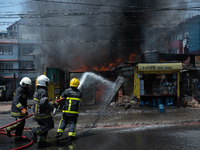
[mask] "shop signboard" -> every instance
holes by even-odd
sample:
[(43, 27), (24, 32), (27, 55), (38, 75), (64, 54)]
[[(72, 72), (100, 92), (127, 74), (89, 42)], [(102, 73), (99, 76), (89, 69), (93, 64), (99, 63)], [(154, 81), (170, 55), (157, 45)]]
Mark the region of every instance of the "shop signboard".
[(138, 63), (138, 71), (173, 71), (177, 70), (177, 71), (182, 69), (182, 63)]

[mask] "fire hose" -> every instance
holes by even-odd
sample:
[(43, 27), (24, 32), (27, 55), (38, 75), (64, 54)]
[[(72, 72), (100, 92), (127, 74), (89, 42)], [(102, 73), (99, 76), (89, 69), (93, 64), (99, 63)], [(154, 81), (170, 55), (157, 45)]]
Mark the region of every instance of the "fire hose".
[[(12, 125), (17, 123), (30, 117), (34, 114), (32, 113), (20, 119), (9, 124), (5, 125), (1, 127), (0, 128), (0, 133), (3, 134), (7, 134), (4, 132), (2, 132), (3, 128), (5, 128)], [(27, 139), (31, 142), (29, 143), (28, 144), (17, 148), (11, 149), (9, 150), (18, 150), (29, 146), (33, 144), (33, 141), (25, 136), (22, 136), (22, 137)], [(64, 100), (64, 98), (60, 98), (62, 99), (56, 99), (55, 102), (58, 102)], [(26, 129), (31, 129), (29, 128), (23, 128)], [(13, 135), (15, 134), (10, 134)]]

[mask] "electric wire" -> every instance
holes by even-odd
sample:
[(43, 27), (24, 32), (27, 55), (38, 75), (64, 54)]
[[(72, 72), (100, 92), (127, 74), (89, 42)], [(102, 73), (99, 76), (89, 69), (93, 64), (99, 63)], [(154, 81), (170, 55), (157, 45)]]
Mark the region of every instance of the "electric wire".
[[(27, 16), (28, 15), (27, 19), (28, 18), (37, 18), (39, 17), (40, 19), (42, 15), (42, 18), (52, 17), (63, 16), (72, 16), (76, 15), (74, 16), (81, 15), (90, 15), (102, 13), (119, 13), (132, 12), (135, 10), (128, 11), (124, 11), (118, 12), (120, 11), (114, 12), (115, 11), (111, 12), (96, 12), (82, 13), (49, 13), (49, 12), (50, 11), (51, 12), (58, 11), (60, 10), (51, 10), (51, 11), (49, 10), (43, 11), (40, 10), (38, 15), (38, 13), (31, 14), (33, 13), (22, 14), (18, 14), (19, 15), (23, 15)], [(17, 14), (4, 14), (5, 15), (1, 15), (0, 18), (17, 18)], [(128, 7), (135, 8), (139, 8), (135, 6), (134, 7), (132, 6), (126, 6)], [(59, 1), (46, 1), (47, 2), (57, 2)], [(142, 7), (148, 7), (148, 5), (146, 6), (147, 5), (142, 5)], [(72, 3), (70, 2), (59, 2), (61, 3)], [(96, 8), (90, 8), (88, 9), (86, 10), (94, 9), (98, 9)], [(143, 11), (143, 9), (141, 10), (137, 10), (137, 12)], [(41, 3), (41, 1), (37, 1), (36, 1), (39, 5), (39, 2)], [(0, 24), (7, 24), (4, 22), (2, 23)], [(109, 6), (111, 5), (102, 5), (105, 6)], [(168, 9), (174, 9), (172, 8), (165, 8)], [(76, 10), (81, 10), (79, 9), (73, 9)], [(69, 11), (74, 11), (70, 9)], [(183, 9), (181, 8), (176, 8), (179, 9)], [(115, 6), (113, 5), (111, 6), (113, 7)], [(44, 1), (42, 1), (42, 2), (46, 2)], [(163, 5), (165, 4), (160, 4)], [(86, 9), (81, 9), (84, 10)], [(100, 6), (102, 6), (101, 4)], [(157, 7), (156, 9), (158, 9)], [(66, 10), (64, 11), (66, 12)], [(44, 12), (46, 13), (42, 13)], [(46, 12), (48, 12), (47, 14)], [(187, 9), (188, 11), (188, 8)]]
[[(168, 3), (168, 4), (167, 3), (163, 4), (162, 3), (147, 5), (149, 4), (145, 5), (147, 4), (140, 4), (128, 6), (115, 5), (105, 4), (107, 5), (103, 4), (99, 4), (89, 3), (71, 2), (62, 1), (48, 0), (44, 0), (40, 1), (41, 0), (36, 0), (34, 1), (39, 1), (45, 3), (46, 2), (56, 3), (73, 4), (78, 5), (76, 4), (81, 5), (87, 5), (98, 6), (105, 7), (124, 8), (141, 8), (139, 7), (145, 8), (143, 7), (154, 8), (156, 5), (156, 7), (160, 6), (158, 7), (162, 6), (167, 5), (173, 5), (182, 4), (182, 5), (194, 3), (195, 2), (181, 2), (177, 3), (177, 2), (172, 3)], [(196, 5), (196, 3), (195, 5), (196, 6), (190, 7), (188, 8), (197, 8), (195, 7), (199, 8)], [(196, 1), (195, 3), (200, 2), (198, 1)]]
[[(64, 22), (61, 24), (60, 25), (58, 21), (49, 21), (46, 23), (40, 23), (36, 20), (32, 22), (33, 23), (26, 21), (28, 22), (23, 23), (19, 21), (16, 23), (19, 25), (28, 26), (41, 27), (39, 26), (48, 27), (85, 27), (89, 26), (96, 27), (111, 27), (109, 26), (113, 27), (117, 26), (121, 27), (122, 25), (137, 26), (137, 25), (142, 26), (150, 26), (162, 24), (161, 20), (162, 21), (164, 21), (164, 19), (160, 19), (150, 20), (151, 21), (147, 20), (137, 20), (139, 21), (131, 20), (127, 21), (120, 18), (113, 21), (113, 20), (104, 21), (105, 18), (104, 17), (102, 22), (91, 20), (90, 22), (84, 23), (76, 23)], [(193, 25), (199, 24), (200, 23), (194, 22), (185, 23), (187, 20), (186, 21), (179, 24), (178, 27), (180, 26)], [(0, 22), (0, 24), (10, 24), (10, 22)], [(177, 21), (177, 19), (171, 19), (172, 22), (172, 20)], [(181, 19), (180, 21), (182, 21)]]
[[(128, 7), (155, 7), (169, 5), (183, 5), (194, 4), (194, 2), (196, 6), (196, 3), (200, 3), (198, 0), (195, 1), (195, 0), (192, 1), (186, 2), (187, 1), (182, 2), (178, 2), (158, 3), (154, 4), (156, 3), (146, 4), (139, 4), (131, 6)], [(28, 0), (25, 2), (18, 3), (16, 4), (9, 5), (6, 7), (11, 7), (16, 5), (21, 4), (21, 5), (27, 3), (31, 3), (44, 2), (59, 3), (65, 3), (69, 4), (67, 3), (78, 4), (82, 4), (87, 5), (87, 2), (86, 4), (84, 3), (77, 3), (75, 2), (80, 1), (85, 2), (85, 0), (70, 0), (71, 2), (64, 1), (58, 0), (37, 0), (31, 1), (33, 0), (28, 1)], [(98, 6), (103, 6), (114, 7), (117, 5), (108, 5), (98, 4), (96, 5)], [(88, 3), (88, 5), (95, 5), (97, 4), (93, 4)], [(8, 4), (6, 3), (0, 3), (3, 4)], [(121, 7), (123, 6), (119, 6), (117, 7)], [(125, 5), (124, 7), (126, 7)]]
[[(70, 10), (68, 11), (66, 10), (62, 12), (54, 12), (58, 10), (52, 10), (48, 12), (47, 11), (35, 12), (30, 12), (30, 11), (26, 13), (1, 13), (1, 18), (8, 18), (8, 17), (12, 18), (16, 18), (18, 16), (27, 16), (31, 18), (38, 18), (41, 14), (44, 18), (46, 17), (50, 17), (67, 16), (73, 16), (77, 15), (81, 16), (86, 15), (106, 14), (111, 14), (128, 13), (128, 12), (135, 13), (141, 13), (154, 12), (170, 10), (178, 10), (195, 11), (200, 11), (200, 9), (191, 9), (186, 8), (184, 9), (180, 8), (172, 9), (174, 8), (169, 8), (167, 9), (152, 9), (154, 10), (148, 9), (135, 9), (127, 10), (109, 11), (102, 11), (104, 10), (98, 11), (94, 11), (86, 12), (91, 9), (84, 10), (84, 9), (81, 10), (85, 12), (80, 12), (76, 10)], [(72, 12), (75, 11), (77, 12)], [(200, 8), (200, 6), (198, 7)], [(160, 13), (159, 15), (161, 15)], [(164, 15), (166, 15), (165, 13)], [(183, 15), (185, 15), (184, 13)], [(176, 16), (175, 14), (174, 16)]]
[[(41, 11), (41, 9), (38, 11), (33, 11), (26, 14), (21, 14), (22, 16), (24, 15), (30, 18), (38, 17), (42, 20), (41, 18), (45, 18), (61, 16), (82, 16), (86, 15), (105, 14), (125, 13), (130, 12), (128, 13), (149, 12), (159, 11), (172, 10), (188, 10), (186, 11), (193, 10), (198, 11), (200, 10), (198, 5), (194, 6), (184, 6), (170, 7), (168, 6), (175, 5), (182, 5), (195, 4), (192, 2), (184, 2), (176, 3), (178, 2), (170, 3), (157, 4), (149, 5), (133, 5), (129, 6), (111, 5), (107, 4), (107, 5), (102, 4), (88, 3), (83, 3), (73, 1), (69, 2), (64, 1), (46, 0), (40, 1), (36, 0), (38, 1), (30, 1), (22, 3), (17, 3), (16, 5), (21, 5), (29, 3), (35, 3), (40, 4), (48, 2), (52, 3), (71, 4), (75, 5), (79, 5), (96, 6), (92, 8), (82, 9), (71, 9), (68, 11), (78, 11), (83, 10), (81, 11), (99, 9), (99, 7), (105, 7), (102, 9), (109, 10), (106, 12), (102, 11), (104, 12), (74, 13), (64, 13), (67, 11), (59, 10), (47, 10)], [(71, 40), (73, 41), (65, 40), (54, 40), (48, 39), (46, 40), (42, 39), (42, 41), (47, 41), (47, 42), (51, 41), (60, 42), (102, 42), (106, 41), (119, 42), (145, 41), (156, 40), (162, 40), (165, 38), (147, 38), (145, 39), (137, 38), (135, 39), (113, 39), (93, 41), (87, 41)], [(100, 24), (87, 25), (88, 26), (101, 27), (121, 27), (121, 25), (136, 26), (147, 26), (152, 27), (158, 25), (156, 26), (160, 25), (155, 21), (154, 20), (155, 24), (153, 24), (147, 21), (145, 22), (127, 22), (123, 24), (106, 24), (98, 23)], [(79, 24), (81, 25), (75, 24), (60, 25), (58, 24), (37, 24), (41, 29), (42, 30), (42, 27), (66, 27), (64, 26), (87, 27), (85, 25)], [(0, 16), (2, 18), (16, 17), (18, 15), (16, 14), (4, 14)], [(123, 7), (124, 11), (108, 11), (111, 9), (118, 9), (118, 8), (122, 9)], [(24, 23), (20, 25), (31, 26), (36, 24), (32, 23)], [(0, 25), (6, 24), (6, 22), (0, 22)], [(8, 7), (10, 7), (15, 6), (15, 5), (8, 5)], [(33, 39), (29, 39), (27, 40), (31, 40)], [(197, 0), (196, 3), (198, 2)], [(160, 8), (157, 7), (162, 7)], [(129, 9), (127, 10), (124, 9)], [(62, 13), (59, 12), (64, 12)], [(133, 16), (136, 17), (138, 16)], [(40, 36), (43, 37), (42, 35)]]
[[(103, 9), (108, 9), (109, 11), (110, 7), (114, 7), (114, 9), (119, 8), (132, 8), (129, 10), (138, 12), (142, 11), (141, 12), (145, 11), (149, 11), (156, 10), (154, 11), (165, 10), (191, 10), (189, 9), (194, 10), (197, 8), (200, 8), (200, 6), (195, 5), (195, 7), (183, 7), (177, 6), (179, 7), (174, 7), (158, 8), (151, 5), (143, 5), (127, 6), (123, 6), (109, 5), (93, 4), (85, 3), (81, 3), (81, 4), (86, 5), (102, 6), (107, 6), (106, 8), (104, 7)], [(57, 11), (60, 12), (60, 11), (64, 11), (65, 14), (67, 10), (68, 11), (80, 11), (80, 10), (84, 11), (96, 9), (97, 9), (98, 11), (99, 7), (95, 8), (89, 8), (83, 9), (85, 8), (79, 9), (71, 9), (71, 8), (68, 10), (64, 9), (66, 10), (48, 10), (40, 11), (40, 13), (49, 13)], [(35, 1), (35, 3), (40, 3), (49, 2), (58, 3), (75, 4), (80, 4), (80, 3), (67, 2), (53, 1), (37, 1), (39, 0)], [(30, 12), (26, 14), (31, 14), (31, 12), (34, 12), (34, 14), (37, 14), (38, 11), (27, 11)], [(162, 6), (166, 4), (164, 4), (158, 4), (158, 6)], [(22, 4), (26, 3), (30, 3), (30, 1), (28, 2), (20, 3)], [(174, 5), (177, 3), (172, 4)], [(198, 11), (200, 10), (198, 9), (197, 9)], [(2, 7), (4, 7), (3, 5)], [(23, 14), (25, 14), (24, 12)], [(15, 15), (17, 15), (16, 13)], [(19, 13), (18, 15), (20, 15)]]

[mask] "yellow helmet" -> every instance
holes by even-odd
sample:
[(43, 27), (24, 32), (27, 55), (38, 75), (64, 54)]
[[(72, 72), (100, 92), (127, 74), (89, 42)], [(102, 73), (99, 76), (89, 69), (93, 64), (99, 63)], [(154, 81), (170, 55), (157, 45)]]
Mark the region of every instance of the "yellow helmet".
[(74, 79), (71, 79), (70, 83), (70, 87), (74, 87), (78, 88), (78, 87), (80, 83), (78, 79), (76, 78), (72, 78)]

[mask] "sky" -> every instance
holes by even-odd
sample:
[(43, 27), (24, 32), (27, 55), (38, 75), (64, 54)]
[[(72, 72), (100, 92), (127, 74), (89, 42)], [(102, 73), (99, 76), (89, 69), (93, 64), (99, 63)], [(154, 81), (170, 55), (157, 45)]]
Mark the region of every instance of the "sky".
[[(18, 16), (18, 14), (23, 14), (27, 12), (23, 12), (23, 6), (25, 9), (26, 5), (27, 4), (33, 2), (32, 0), (0, 0), (0, 30), (4, 30), (16, 21), (20, 19)], [(200, 2), (197, 1), (199, 0), (183, 0), (182, 2), (186, 4), (189, 7), (194, 7), (198, 6), (199, 9), (199, 6)], [(170, 4), (173, 4), (173, 2), (170, 2)], [(198, 13), (196, 14), (199, 14), (199, 10)], [(175, 1), (174, 3), (176, 4)], [(178, 1), (180, 0), (176, 0)], [(187, 16), (186, 17), (187, 19)]]
[(22, 7), (25, 3), (28, 0), (0, 0), (0, 31), (2, 30), (6, 30), (7, 26), (8, 27), (16, 21), (20, 19), (18, 16), (18, 14), (23, 13), (22, 11)]

